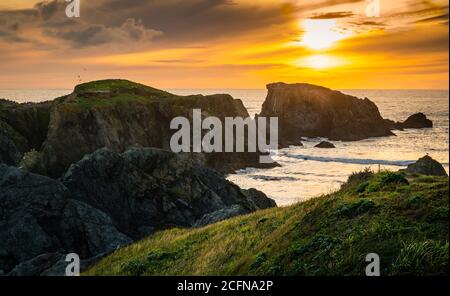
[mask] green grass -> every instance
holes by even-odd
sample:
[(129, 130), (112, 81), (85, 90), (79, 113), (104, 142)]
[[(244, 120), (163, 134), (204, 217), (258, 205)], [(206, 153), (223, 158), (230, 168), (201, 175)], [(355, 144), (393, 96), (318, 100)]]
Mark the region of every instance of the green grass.
[[(84, 275), (365, 275), (365, 256), (369, 253), (380, 254), (382, 275), (437, 275), (448, 274), (449, 241), (448, 198), (448, 177), (419, 177), (407, 182), (404, 174), (385, 172), (377, 174), (363, 172), (352, 176), (340, 191), (288, 207), (265, 210), (248, 215), (238, 217), (199, 229), (173, 229), (160, 232), (115, 252), (88, 270)], [(366, 182), (368, 190), (361, 191), (359, 187)]]

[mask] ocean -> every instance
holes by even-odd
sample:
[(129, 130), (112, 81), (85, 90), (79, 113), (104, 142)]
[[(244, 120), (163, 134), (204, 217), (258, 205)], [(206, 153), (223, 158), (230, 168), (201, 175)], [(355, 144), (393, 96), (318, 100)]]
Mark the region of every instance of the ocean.
[[(282, 166), (274, 169), (245, 169), (228, 176), (229, 180), (244, 188), (255, 188), (262, 191), (275, 200), (279, 206), (285, 206), (337, 190), (346, 180), (351, 173), (359, 171), (369, 167), (375, 171), (382, 170), (397, 170), (405, 167), (419, 158), (427, 154), (443, 164), (448, 173), (449, 169), (449, 91), (445, 90), (342, 90), (342, 92), (362, 98), (367, 97), (376, 103), (383, 117), (398, 121), (403, 121), (409, 116), (418, 112), (424, 112), (434, 123), (435, 127), (431, 129), (393, 131), (397, 136), (393, 137), (371, 138), (366, 140), (354, 142), (333, 142), (337, 149), (318, 149), (313, 146), (325, 139), (313, 138), (303, 142), (303, 147), (291, 147), (280, 150), (275, 159)], [(178, 95), (228, 93), (234, 97), (241, 99), (251, 115), (259, 113), (267, 93), (266, 90), (199, 89), (181, 90), (167, 90)], [(0, 98), (5, 98), (20, 102), (38, 102), (52, 99), (70, 93), (72, 90), (0, 90)]]

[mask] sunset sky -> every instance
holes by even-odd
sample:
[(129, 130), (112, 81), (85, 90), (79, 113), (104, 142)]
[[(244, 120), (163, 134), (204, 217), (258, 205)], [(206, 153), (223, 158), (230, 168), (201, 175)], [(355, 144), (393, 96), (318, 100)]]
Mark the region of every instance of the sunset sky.
[(448, 89), (448, 1), (393, 0), (381, 0), (381, 17), (366, 17), (367, 0), (169, 0), (81, 0), (81, 18), (68, 18), (65, 14), (65, 1), (0, 0), (0, 89), (37, 88), (71, 88), (80, 82), (108, 78), (125, 78), (161, 88), (263, 88), (270, 82), (307, 82), (339, 89), (362, 89), (367, 88), (390, 89)]

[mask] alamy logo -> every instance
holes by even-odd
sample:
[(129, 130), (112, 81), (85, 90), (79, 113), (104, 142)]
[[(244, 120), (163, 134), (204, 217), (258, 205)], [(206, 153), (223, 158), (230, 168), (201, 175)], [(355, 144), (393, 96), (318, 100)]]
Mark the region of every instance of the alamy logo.
[(65, 0), (66, 2), (70, 2), (67, 6), (65, 12), (67, 17), (72, 18), (77, 17), (75, 18), (79, 18), (80, 16), (80, 0)]
[(71, 253), (66, 256), (65, 261), (69, 263), (66, 267), (65, 274), (67, 276), (79, 276), (80, 274), (80, 259), (78, 254), (74, 253)]
[(369, 263), (366, 267), (366, 276), (380, 276), (380, 258), (378, 254), (374, 253), (371, 253), (366, 256), (366, 262)]
[[(225, 117), (224, 126), (221, 120), (216, 117), (208, 117), (202, 120), (202, 114), (201, 109), (194, 109), (192, 115), (192, 130), (190, 120), (185, 117), (177, 117), (172, 120), (170, 124), (170, 129), (179, 131), (174, 133), (170, 141), (170, 146), (172, 151), (177, 153), (182, 152), (208, 153), (217, 152), (257, 152), (275, 154), (278, 149), (278, 118), (274, 117), (270, 119), (270, 133), (267, 132), (267, 121), (265, 117), (258, 117), (257, 119), (236, 117)], [(262, 155), (260, 158), (260, 163), (274, 163), (270, 155)], [(267, 143), (267, 136), (270, 135), (269, 143)], [(247, 130), (247, 138), (245, 136)]]
[(381, 13), (381, 0), (366, 0), (367, 4), (366, 9), (366, 16), (372, 18), (376, 17), (380, 17)]

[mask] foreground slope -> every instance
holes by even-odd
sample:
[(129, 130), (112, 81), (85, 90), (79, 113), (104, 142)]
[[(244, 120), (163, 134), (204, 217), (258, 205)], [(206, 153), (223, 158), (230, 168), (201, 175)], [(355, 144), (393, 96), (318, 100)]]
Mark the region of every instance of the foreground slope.
[(383, 172), (376, 174), (367, 171), (352, 175), (339, 192), (288, 207), (266, 210), (243, 216), (198, 229), (175, 229), (161, 232), (112, 254), (87, 271), (85, 275), (365, 275), (365, 256), (369, 253), (378, 253), (381, 260), (381, 271), (383, 275), (435, 275), (448, 274), (449, 238), (448, 177), (413, 175), (405, 173)]

